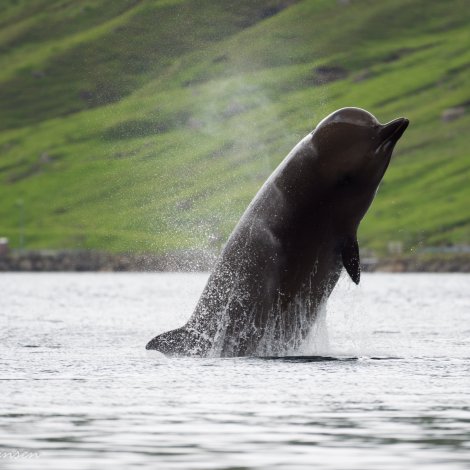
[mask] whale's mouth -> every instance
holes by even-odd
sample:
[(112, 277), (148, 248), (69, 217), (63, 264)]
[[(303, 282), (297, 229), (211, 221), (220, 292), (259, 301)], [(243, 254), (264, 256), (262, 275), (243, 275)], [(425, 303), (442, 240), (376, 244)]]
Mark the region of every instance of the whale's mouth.
[(405, 118), (398, 118), (382, 126), (379, 132), (379, 145), (377, 151), (383, 151), (392, 150), (407, 128), (409, 124), (409, 120)]

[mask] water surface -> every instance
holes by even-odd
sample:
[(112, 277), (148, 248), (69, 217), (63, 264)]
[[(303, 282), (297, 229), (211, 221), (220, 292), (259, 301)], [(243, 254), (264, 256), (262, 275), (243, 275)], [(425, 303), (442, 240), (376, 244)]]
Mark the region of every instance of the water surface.
[(55, 469), (138, 468), (161, 469), (306, 468), (329, 469), (470, 469), (470, 275), (365, 274), (359, 288), (343, 277), (329, 304), (326, 322), (320, 322), (300, 354), (289, 358), (171, 359), (144, 349), (146, 342), (159, 332), (182, 325), (187, 320), (207, 278), (205, 274), (0, 274), (0, 468)]

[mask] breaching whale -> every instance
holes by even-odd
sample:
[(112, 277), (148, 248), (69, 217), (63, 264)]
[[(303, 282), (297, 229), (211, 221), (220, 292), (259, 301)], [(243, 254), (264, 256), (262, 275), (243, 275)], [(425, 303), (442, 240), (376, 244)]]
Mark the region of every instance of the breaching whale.
[(216, 356), (279, 355), (292, 353), (304, 340), (320, 309), (337, 283), (343, 266), (356, 285), (360, 279), (359, 249), (356, 235), (359, 224), (371, 204), (390, 161), (393, 149), (409, 124), (407, 119), (401, 117), (383, 125), (370, 113), (362, 109), (349, 107), (335, 111), (319, 123), (316, 128), (298, 143), (267, 180), (247, 208), (228, 240), (189, 321), (182, 327), (156, 336), (145, 347), (170, 355)]

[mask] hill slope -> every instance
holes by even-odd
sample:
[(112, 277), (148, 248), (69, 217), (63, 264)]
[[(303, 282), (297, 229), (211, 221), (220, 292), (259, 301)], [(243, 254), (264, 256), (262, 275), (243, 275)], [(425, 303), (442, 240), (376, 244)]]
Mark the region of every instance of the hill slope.
[(62, 248), (94, 248), (118, 251), (164, 251), (193, 246), (220, 245), (258, 188), (291, 147), (324, 116), (336, 108), (353, 105), (367, 108), (383, 122), (405, 114), (412, 123), (399, 147), (376, 199), (360, 230), (361, 245), (383, 251), (389, 241), (401, 240), (409, 250), (424, 245), (470, 243), (470, 156), (468, 151), (470, 118), (470, 12), (464, 0), (407, 0), (334, 2), (330, 0), (298, 1), (216, 2), (212, 0), (86, 1), (41, 0), (36, 2), (10, 1), (0, 17), (0, 236), (7, 235), (16, 246), (24, 230), (27, 247)]

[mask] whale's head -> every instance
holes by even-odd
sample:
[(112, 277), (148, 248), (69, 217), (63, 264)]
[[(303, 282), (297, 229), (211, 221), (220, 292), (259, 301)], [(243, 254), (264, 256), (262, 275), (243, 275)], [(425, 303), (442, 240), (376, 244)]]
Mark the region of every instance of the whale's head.
[(399, 118), (382, 125), (371, 113), (359, 108), (348, 107), (337, 110), (321, 121), (312, 133), (312, 143), (317, 160), (315, 164), (325, 185), (334, 190), (339, 198), (343, 199), (341, 206), (346, 211), (358, 213), (360, 220), (367, 210), (389, 164), (394, 147), (408, 126), (409, 122), (407, 118)]

